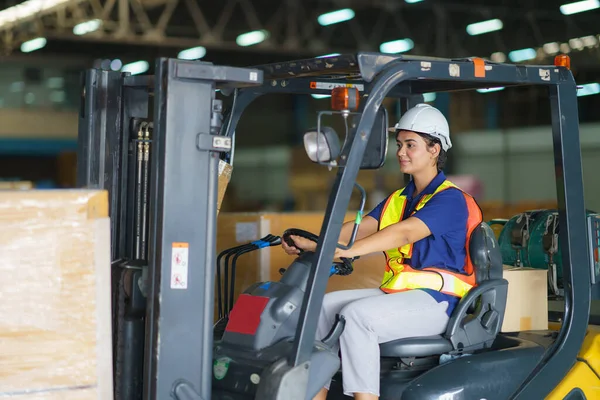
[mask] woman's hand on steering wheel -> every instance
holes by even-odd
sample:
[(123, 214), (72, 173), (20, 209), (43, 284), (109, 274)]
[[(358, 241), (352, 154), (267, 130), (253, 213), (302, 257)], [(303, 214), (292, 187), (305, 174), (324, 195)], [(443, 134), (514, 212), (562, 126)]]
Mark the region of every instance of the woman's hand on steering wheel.
[(354, 256), (352, 253), (352, 248), (345, 250), (338, 247), (336, 247), (334, 255), (334, 259), (338, 259), (345, 258), (351, 259), (355, 257)]
[(288, 255), (296, 255), (300, 254), (300, 248), (304, 251), (310, 251), (315, 252), (317, 244), (309, 239), (295, 235), (290, 235), (290, 240), (291, 238), (296, 246), (290, 246), (282, 239), (282, 247)]

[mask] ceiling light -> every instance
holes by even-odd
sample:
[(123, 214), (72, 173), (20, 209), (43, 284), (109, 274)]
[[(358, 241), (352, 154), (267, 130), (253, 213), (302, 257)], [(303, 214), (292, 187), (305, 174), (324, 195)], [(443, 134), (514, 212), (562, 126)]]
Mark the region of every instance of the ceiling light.
[(312, 97), (316, 99), (322, 99), (331, 97), (331, 95), (321, 94), (311, 94)]
[(491, 60), (494, 62), (500, 63), (504, 63), (506, 60), (506, 55), (502, 52), (496, 52), (491, 55)]
[(190, 60), (195, 60), (200, 59), (206, 55), (206, 48), (202, 46), (198, 46), (198, 47), (189, 48), (181, 51), (177, 54), (179, 59)]
[(41, 38), (36, 38), (22, 43), (21, 47), (21, 51), (25, 53), (26, 53), (41, 49), (42, 48), (46, 46), (47, 40), (46, 38), (40, 37)]
[(405, 0), (405, 2), (411, 4), (420, 2), (423, 0)]
[(73, 30), (73, 34), (78, 35), (84, 35), (95, 31), (102, 25), (102, 21), (99, 19), (95, 19), (89, 21), (83, 22), (74, 26)]
[(574, 49), (578, 50), (582, 50), (584, 46), (582, 40), (578, 38), (574, 38), (569, 40), (569, 46)]
[(254, 45), (262, 42), (269, 37), (269, 33), (265, 30), (256, 30), (258, 31), (253, 31), (241, 34), (236, 38), (236, 43), (240, 46), (244, 47)]
[(560, 12), (564, 15), (569, 15), (583, 12), (588, 11), (595, 9), (600, 8), (600, 0), (585, 0), (564, 4), (560, 6)]
[(581, 38), (583, 45), (587, 47), (594, 47), (598, 42), (597, 38), (593, 35), (589, 35), (591, 36), (586, 36)]
[(350, 8), (345, 8), (347, 9), (343, 9), (327, 13), (321, 15), (317, 18), (319, 25), (326, 26), (343, 22), (353, 19), (356, 13)]
[(578, 88), (577, 95), (579, 97), (580, 97), (597, 94), (600, 93), (600, 84), (596, 83), (589, 83), (591, 84), (586, 84), (582, 85)]
[(405, 52), (411, 50), (414, 46), (414, 42), (410, 39), (401, 39), (399, 40), (391, 41), (380, 44), (380, 51), (383, 53), (400, 53)]
[(551, 55), (551, 54), (555, 54), (559, 52), (560, 48), (559, 44), (556, 42), (551, 42), (543, 45), (543, 49), (545, 53)]
[(566, 54), (568, 54), (571, 50), (568, 43), (562, 43), (560, 46), (560, 52)]
[(424, 93), (423, 96), (424, 102), (431, 102), (435, 101), (436, 97), (437, 97), (435, 92), (431, 92), (433, 93)]
[(499, 19), (490, 19), (492, 20), (483, 21), (467, 25), (466, 30), (469, 35), (473, 36), (487, 33), (500, 30), (503, 28), (503, 22)]
[(515, 50), (510, 52), (508, 55), (509, 59), (513, 62), (520, 62), (533, 59), (536, 57), (537, 53), (534, 48), (527, 48), (525, 49)]
[(122, 61), (119, 59), (115, 59), (111, 61), (110, 66), (111, 70), (116, 71), (117, 71), (121, 70), (122, 66), (123, 66)]
[(338, 56), (341, 54), (339, 53), (333, 53), (329, 54), (316, 57), (317, 58), (324, 58)]
[(487, 93), (499, 91), (506, 89), (503, 87), (492, 87), (494, 88), (477, 89), (477, 92), (482, 93)]
[(149, 68), (149, 63), (146, 61), (140, 60), (142, 61), (138, 61), (124, 65), (122, 68), (122, 72), (130, 72), (132, 76), (133, 75), (140, 74), (146, 72)]

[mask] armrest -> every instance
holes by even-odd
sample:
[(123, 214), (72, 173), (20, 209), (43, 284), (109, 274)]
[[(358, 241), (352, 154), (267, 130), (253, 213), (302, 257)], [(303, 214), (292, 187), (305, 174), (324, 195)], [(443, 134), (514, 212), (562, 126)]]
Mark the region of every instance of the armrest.
[[(484, 282), (470, 290), (467, 294), (459, 303), (453, 313), (448, 324), (445, 336), (452, 343), (454, 350), (483, 348), (491, 344), (499, 331), (503, 321), (507, 298), (508, 282), (504, 279), (498, 279)], [(468, 310), (480, 300), (473, 313), (469, 315)]]

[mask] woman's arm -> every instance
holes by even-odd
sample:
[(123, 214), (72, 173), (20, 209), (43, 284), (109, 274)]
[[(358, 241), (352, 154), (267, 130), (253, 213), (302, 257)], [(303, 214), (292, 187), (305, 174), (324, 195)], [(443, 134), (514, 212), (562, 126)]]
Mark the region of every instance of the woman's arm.
[[(368, 216), (364, 217), (359, 225), (358, 231), (355, 240), (359, 240), (363, 238), (367, 237), (377, 232), (379, 223), (374, 217)], [(349, 243), (354, 227), (354, 220), (347, 222), (343, 224), (338, 241), (338, 243), (345, 245)]]
[[(304, 238), (292, 235), (291, 238), (297, 246), (290, 247), (282, 240), (282, 246), (286, 253), (291, 255), (299, 253), (299, 248), (308, 251), (316, 251), (316, 243)], [(365, 216), (359, 225), (355, 243), (359, 240), (367, 237), (377, 232), (379, 223), (376, 219), (370, 216)], [(339, 244), (347, 245), (350, 240), (354, 225), (354, 220), (343, 223), (338, 240)]]
[(426, 223), (415, 217), (411, 217), (403, 221), (391, 225), (366, 237), (356, 240), (352, 248), (348, 250), (336, 249), (335, 258), (343, 257), (350, 258), (401, 247), (407, 244), (414, 243), (432, 234)]

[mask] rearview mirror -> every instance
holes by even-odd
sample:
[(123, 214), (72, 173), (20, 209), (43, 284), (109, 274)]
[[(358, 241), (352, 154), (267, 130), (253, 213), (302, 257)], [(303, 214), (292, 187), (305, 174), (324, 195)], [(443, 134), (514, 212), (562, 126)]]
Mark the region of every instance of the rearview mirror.
[(338, 135), (333, 128), (326, 126), (320, 126), (320, 133), (317, 128), (307, 131), (304, 135), (304, 144), (305, 150), (310, 160), (316, 163), (329, 163), (337, 159), (340, 154), (340, 143)]
[[(388, 149), (388, 115), (387, 111), (384, 107), (380, 107), (375, 117), (373, 125), (360, 167), (360, 169), (379, 169), (384, 165)], [(349, 155), (349, 146), (352, 142), (357, 132), (358, 124), (362, 115), (358, 114), (352, 117), (351, 129), (349, 130), (348, 139), (346, 142), (349, 145), (343, 149), (343, 153)]]
[[(327, 114), (334, 114), (331, 112), (323, 111), (319, 113), (319, 123), (317, 128), (311, 129), (304, 134), (304, 146), (307, 154), (311, 161), (316, 163), (333, 166), (340, 155), (345, 155), (338, 161), (340, 168), (346, 164), (350, 150), (350, 146), (356, 135), (358, 124), (362, 115), (361, 113), (350, 113), (344, 118), (351, 118), (343, 149), (340, 143), (340, 138), (334, 129), (328, 126), (321, 125), (320, 120), (321, 116)], [(388, 115), (387, 110), (381, 106), (375, 116), (373, 125), (360, 167), (360, 169), (379, 169), (384, 165), (388, 149)]]

